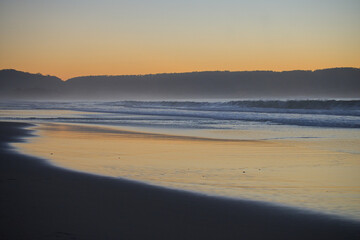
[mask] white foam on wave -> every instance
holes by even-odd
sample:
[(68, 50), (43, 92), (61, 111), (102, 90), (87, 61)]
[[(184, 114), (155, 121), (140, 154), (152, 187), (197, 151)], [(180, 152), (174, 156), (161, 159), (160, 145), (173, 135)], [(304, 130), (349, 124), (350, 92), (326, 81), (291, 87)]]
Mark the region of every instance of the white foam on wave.
[[(273, 125), (287, 125), (321, 127), (350, 128), (360, 128), (360, 100), (267, 100), (247, 100), (243, 101), (223, 101), (217, 102), (183, 101), (126, 101), (104, 102), (100, 101), (92, 102), (34, 102), (30, 103), (22, 102), (4, 103), (0, 104), (0, 109), (20, 109), (31, 110), (47, 109), (70, 110), (100, 113), (97, 115), (77, 115), (69, 117), (49, 117), (45, 120), (77, 122), (92, 122), (97, 123), (102, 122), (131, 125), (131, 124), (138, 125), (159, 125), (164, 124), (168, 127), (199, 128), (220, 128), (225, 125), (232, 125), (257, 122), (262, 124)], [(204, 125), (205, 119), (208, 124)]]

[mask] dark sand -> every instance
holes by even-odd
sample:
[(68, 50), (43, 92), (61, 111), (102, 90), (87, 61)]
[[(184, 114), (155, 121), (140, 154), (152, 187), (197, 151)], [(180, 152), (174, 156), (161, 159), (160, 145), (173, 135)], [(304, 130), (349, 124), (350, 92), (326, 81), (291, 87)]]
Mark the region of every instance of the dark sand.
[(81, 173), (52, 166), (41, 159), (16, 153), (9, 147), (8, 142), (21, 141), (22, 137), (30, 136), (31, 132), (25, 128), (27, 124), (1, 122), (0, 130), (0, 239), (360, 239), (360, 223), (335, 217), (257, 202), (210, 197), (176, 190), (171, 190), (130, 181)]

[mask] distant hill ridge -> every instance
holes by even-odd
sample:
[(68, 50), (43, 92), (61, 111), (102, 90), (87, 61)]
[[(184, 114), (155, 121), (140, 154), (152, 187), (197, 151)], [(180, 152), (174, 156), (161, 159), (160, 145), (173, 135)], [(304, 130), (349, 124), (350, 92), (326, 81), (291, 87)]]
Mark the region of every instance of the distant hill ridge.
[(138, 99), (182, 99), (186, 98), (199, 99), (234, 98), (238, 99), (245, 98), (360, 98), (360, 68), (331, 68), (313, 71), (301, 70), (277, 72), (269, 71), (242, 71), (238, 72), (224, 71), (214, 71), (179, 73), (168, 73), (141, 75), (95, 76), (76, 77), (64, 81), (54, 76), (27, 73), (10, 69), (0, 70), (0, 99), (5, 100), (96, 100), (100, 99), (107, 100)]

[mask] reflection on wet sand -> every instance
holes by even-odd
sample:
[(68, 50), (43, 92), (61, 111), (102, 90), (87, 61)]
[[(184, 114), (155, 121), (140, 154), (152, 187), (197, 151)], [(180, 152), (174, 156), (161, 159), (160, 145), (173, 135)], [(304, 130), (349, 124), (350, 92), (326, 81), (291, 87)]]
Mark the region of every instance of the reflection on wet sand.
[(290, 205), (310, 208), (327, 212), (345, 215), (360, 219), (360, 197), (359, 155), (332, 151), (323, 147), (325, 143), (318, 140), (306, 141), (275, 140), (267, 141), (251, 141), (229, 140), (176, 136), (147, 133), (134, 132), (116, 128), (63, 124), (42, 124), (35, 128), (40, 136), (32, 139), (30, 143), (20, 143), (16, 144), (23, 152), (50, 159), (57, 165), (69, 168), (100, 174), (139, 180), (160, 185), (225, 196), (246, 198), (283, 203)]

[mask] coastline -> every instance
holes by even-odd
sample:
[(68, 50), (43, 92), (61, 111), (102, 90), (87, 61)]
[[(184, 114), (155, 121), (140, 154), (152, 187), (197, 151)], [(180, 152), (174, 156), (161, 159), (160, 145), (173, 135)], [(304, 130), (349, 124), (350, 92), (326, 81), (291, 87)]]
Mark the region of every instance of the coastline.
[[(244, 131), (231, 131), (232, 135), (238, 135), (240, 139), (226, 139), (230, 131), (221, 130), (217, 133), (219, 138), (205, 138), (209, 131), (193, 132), (191, 136), (179, 131), (167, 130), (130, 129), (125, 127), (85, 124), (61, 123), (39, 123), (28, 129), (35, 130), (36, 137), (30, 138), (24, 143), (16, 143), (12, 144), (20, 153), (48, 160), (48, 164), (77, 171), (112, 177), (170, 188), (202, 193), (206, 195), (265, 202), (341, 216), (359, 221), (360, 217), (358, 199), (358, 160), (357, 155), (334, 151), (335, 147), (332, 143), (339, 145), (341, 138), (332, 141), (306, 140), (252, 140), (242, 139)], [(248, 132), (247, 134), (257, 134), (257, 131)], [(356, 144), (356, 140), (351, 140), (351, 144)]]
[(0, 184), (1, 222), (0, 239), (7, 239), (194, 239), (356, 239), (360, 238), (360, 223), (355, 221), (340, 219), (327, 215), (300, 211), (292, 208), (274, 206), (257, 202), (209, 197), (199, 194), (153, 186), (125, 180), (82, 173), (55, 167), (38, 158), (17, 153), (10, 149), (8, 143), (19, 141), (31, 133), (25, 129), (28, 124), (0, 122), (0, 164), (1, 180)]

